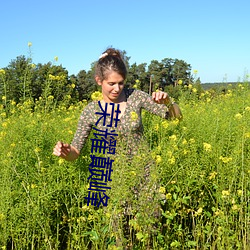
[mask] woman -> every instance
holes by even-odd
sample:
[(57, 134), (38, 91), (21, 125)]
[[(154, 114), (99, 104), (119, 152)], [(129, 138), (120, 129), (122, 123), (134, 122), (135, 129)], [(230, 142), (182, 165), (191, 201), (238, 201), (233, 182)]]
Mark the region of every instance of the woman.
[[(152, 113), (168, 119), (171, 118), (181, 118), (182, 116), (180, 109), (176, 103), (173, 103), (167, 93), (161, 91), (152, 93), (152, 98), (144, 92), (132, 89), (124, 89), (124, 84), (127, 74), (127, 70), (120, 51), (110, 48), (101, 55), (96, 65), (95, 79), (98, 85), (100, 85), (102, 89), (103, 100), (100, 102), (103, 108), (105, 103), (112, 103), (119, 104), (121, 113), (120, 111), (118, 118), (120, 120), (116, 131), (120, 132), (121, 136), (125, 138), (127, 137), (127, 143), (135, 148), (143, 137), (143, 128), (141, 118), (141, 107)], [(94, 115), (101, 108), (94, 102), (92, 102), (84, 109), (81, 115), (76, 133), (72, 143), (69, 144), (58, 141), (53, 152), (54, 155), (64, 158), (65, 160), (72, 161), (77, 159), (84, 144), (94, 124), (98, 118)], [(137, 119), (131, 123), (131, 113), (133, 112), (137, 115)], [(112, 108), (109, 104), (107, 112), (110, 113)]]
[[(127, 70), (120, 51), (109, 47), (100, 57), (96, 64), (95, 73), (95, 79), (97, 84), (101, 86), (103, 99), (100, 102), (94, 101), (88, 104), (83, 110), (79, 120), (78, 127), (71, 145), (58, 141), (53, 151), (54, 155), (58, 156), (70, 161), (77, 159), (92, 129), (97, 129), (100, 131), (117, 132), (117, 148), (116, 155), (111, 157), (116, 157), (125, 152), (128, 158), (124, 162), (123, 169), (130, 166), (135, 167), (132, 162), (133, 157), (137, 154), (143, 140), (143, 128), (141, 116), (141, 110), (145, 109), (154, 114), (166, 119), (175, 118), (181, 118), (182, 114), (177, 104), (171, 101), (167, 93), (159, 91), (152, 94), (152, 97), (140, 90), (124, 88), (124, 84), (127, 74)], [(127, 220), (129, 218), (137, 212), (142, 210), (142, 208), (146, 203), (148, 208), (143, 210), (144, 217), (154, 216), (153, 214), (158, 205), (153, 206), (154, 201), (159, 200), (154, 198), (157, 188), (157, 184), (149, 184), (149, 169), (152, 164), (148, 162), (148, 157), (146, 157), (140, 162), (143, 169), (140, 177), (136, 176), (139, 179), (126, 182), (124, 176), (115, 179), (121, 179), (117, 186), (122, 190), (122, 185), (126, 185), (128, 192), (122, 192), (115, 197), (119, 197), (121, 206)], [(116, 125), (112, 120), (110, 115), (106, 117), (106, 125), (102, 122), (97, 122), (100, 118), (98, 115), (106, 109), (107, 114), (115, 113), (113, 119), (117, 113)], [(113, 230), (118, 230), (122, 215), (118, 214), (116, 218), (113, 218)], [(132, 191), (134, 199), (129, 195), (124, 195)], [(113, 112), (117, 109), (116, 104), (119, 108), (118, 112)], [(150, 155), (144, 150), (144, 155)], [(117, 238), (123, 239), (122, 234)]]

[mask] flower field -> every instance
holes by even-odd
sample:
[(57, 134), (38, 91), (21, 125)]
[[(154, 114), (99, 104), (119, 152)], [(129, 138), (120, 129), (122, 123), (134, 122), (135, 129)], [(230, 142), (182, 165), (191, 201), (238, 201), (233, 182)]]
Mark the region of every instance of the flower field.
[[(151, 149), (151, 155), (145, 155), (143, 151), (132, 160), (132, 164), (128, 164), (125, 155), (116, 155), (110, 198), (107, 208), (98, 208), (87, 205), (84, 197), (87, 195), (90, 158), (90, 142), (85, 146), (79, 159), (74, 162), (67, 162), (52, 155), (53, 147), (57, 141), (71, 142), (75, 131), (80, 114), (87, 102), (80, 102), (74, 105), (62, 104), (58, 107), (54, 105), (53, 98), (49, 96), (44, 107), (41, 99), (34, 103), (27, 99), (22, 105), (10, 101), (7, 113), (3, 105), (0, 106), (0, 149), (1, 153), (0, 180), (0, 249), (124, 249), (116, 245), (119, 239), (131, 249), (249, 249), (250, 241), (250, 88), (248, 83), (231, 86), (224, 92), (216, 94), (210, 91), (195, 91), (183, 92), (178, 101), (184, 117), (182, 121), (175, 120), (167, 121), (143, 111), (144, 132)], [(157, 220), (148, 215), (152, 204), (147, 201), (146, 193), (135, 201), (130, 190), (140, 179), (145, 164), (152, 158), (155, 162), (151, 172), (151, 184), (159, 183), (159, 192), (163, 198), (160, 202), (160, 215)], [(124, 228), (125, 223), (121, 204), (126, 199), (139, 207), (135, 214), (130, 216), (129, 229)]]

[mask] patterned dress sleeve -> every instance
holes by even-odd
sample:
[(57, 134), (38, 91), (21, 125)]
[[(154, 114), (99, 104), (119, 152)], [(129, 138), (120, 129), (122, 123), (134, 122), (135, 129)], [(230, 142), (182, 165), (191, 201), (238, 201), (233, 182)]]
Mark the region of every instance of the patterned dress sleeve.
[(145, 92), (138, 90), (136, 92), (136, 99), (137, 97), (139, 101), (140, 99), (141, 105), (141, 107), (145, 109), (151, 113), (166, 119), (169, 119), (169, 111), (166, 105), (164, 104), (159, 104), (155, 103), (150, 95)]
[(84, 146), (89, 135), (91, 131), (93, 124), (93, 114), (95, 113), (94, 109), (94, 105), (93, 102), (91, 103), (85, 107), (80, 116), (80, 118), (78, 122), (78, 126), (71, 144), (73, 146), (80, 152), (83, 147)]

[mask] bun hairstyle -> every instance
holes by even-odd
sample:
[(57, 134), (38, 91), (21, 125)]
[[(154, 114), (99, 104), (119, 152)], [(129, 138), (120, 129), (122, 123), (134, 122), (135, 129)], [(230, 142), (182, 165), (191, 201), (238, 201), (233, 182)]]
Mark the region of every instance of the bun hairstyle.
[(110, 71), (114, 71), (121, 75), (124, 79), (125, 81), (127, 74), (127, 69), (121, 52), (120, 51), (113, 48), (108, 48), (107, 50), (103, 52), (96, 64), (95, 69), (95, 76), (98, 76), (100, 79), (102, 81), (107, 78), (108, 74)]

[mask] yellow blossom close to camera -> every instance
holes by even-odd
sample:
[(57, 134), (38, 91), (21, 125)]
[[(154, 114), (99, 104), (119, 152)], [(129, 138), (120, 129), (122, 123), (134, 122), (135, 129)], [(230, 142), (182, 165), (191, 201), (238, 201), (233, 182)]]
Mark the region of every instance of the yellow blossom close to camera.
[(176, 135), (173, 135), (169, 136), (169, 139), (173, 141), (176, 141), (177, 140), (177, 136)]
[(6, 100), (6, 96), (2, 96), (2, 100)]
[(135, 85), (134, 83), (133, 88), (136, 89), (138, 88), (136, 83)]
[(28, 42), (28, 47), (31, 47), (32, 45), (32, 43), (30, 42)]
[(196, 70), (193, 70), (193, 73), (196, 74), (198, 73), (198, 70), (194, 69)]
[(245, 109), (245, 111), (249, 111), (248, 112), (250, 111), (250, 107), (248, 105)]
[(58, 56), (55, 56), (54, 59), (54, 61), (58, 61)]
[(132, 121), (136, 121), (138, 118), (138, 114), (136, 112), (132, 111), (130, 114), (130, 117)]
[(4, 69), (0, 69), (0, 75), (5, 75), (5, 70)]
[(207, 152), (211, 152), (212, 151), (212, 147), (211, 144), (204, 142), (203, 145), (204, 150)]
[(96, 91), (91, 94), (91, 99), (94, 101), (99, 101), (103, 99), (103, 96), (101, 92), (100, 91)]

